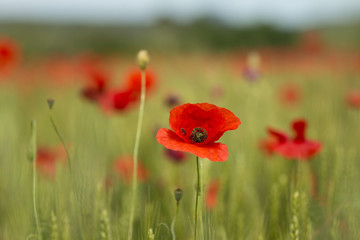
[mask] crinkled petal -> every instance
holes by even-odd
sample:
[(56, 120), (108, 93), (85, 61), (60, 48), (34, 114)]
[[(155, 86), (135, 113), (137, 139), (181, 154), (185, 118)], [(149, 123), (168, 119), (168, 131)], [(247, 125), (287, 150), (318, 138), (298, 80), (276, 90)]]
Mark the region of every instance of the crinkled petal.
[(186, 142), (170, 129), (163, 128), (158, 131), (156, 138), (158, 142), (167, 148), (172, 150), (192, 153), (201, 158), (206, 158), (212, 161), (225, 161), (228, 156), (228, 149), (226, 145), (221, 143), (210, 143), (206, 145), (197, 145), (190, 143)]
[(241, 124), (240, 119), (235, 116), (232, 112), (224, 108), (218, 107), (212, 104), (204, 103), (192, 104), (188, 103), (174, 108), (170, 113), (170, 117), (169, 122), (170, 126), (176, 133), (180, 137), (187, 142), (192, 143), (189, 137), (192, 132), (194, 128), (201, 127), (207, 132), (208, 136), (206, 140), (198, 145), (205, 145), (209, 143), (217, 141), (226, 131), (235, 129)]

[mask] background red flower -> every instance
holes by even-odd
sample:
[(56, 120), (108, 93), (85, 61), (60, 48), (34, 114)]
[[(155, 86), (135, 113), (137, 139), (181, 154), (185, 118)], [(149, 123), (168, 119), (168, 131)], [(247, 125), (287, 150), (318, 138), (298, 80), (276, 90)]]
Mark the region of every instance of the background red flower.
[[(130, 156), (124, 156), (115, 160), (114, 165), (114, 169), (115, 171), (118, 175), (121, 180), (127, 183), (131, 182), (133, 176), (134, 162), (133, 158)], [(138, 163), (137, 174), (138, 180), (142, 182), (146, 181), (149, 177), (149, 175), (148, 170), (144, 167), (140, 161)]]
[(307, 121), (300, 119), (293, 122), (292, 127), (295, 133), (294, 138), (287, 141), (275, 148), (275, 151), (280, 155), (284, 157), (289, 159), (308, 160), (315, 155), (321, 150), (322, 146), (319, 142), (311, 140), (306, 139), (305, 132), (307, 125)]

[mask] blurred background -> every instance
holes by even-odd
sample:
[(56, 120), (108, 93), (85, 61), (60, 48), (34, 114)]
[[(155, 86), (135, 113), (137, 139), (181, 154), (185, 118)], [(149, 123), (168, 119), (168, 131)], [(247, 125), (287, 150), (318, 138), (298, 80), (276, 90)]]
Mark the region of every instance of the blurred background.
[[(191, 239), (195, 176), (194, 156), (167, 150), (155, 140), (157, 129), (168, 127), (169, 112), (173, 107), (186, 103), (207, 102), (230, 109), (242, 122), (239, 129), (223, 136), (220, 140), (230, 148), (227, 162), (217, 163), (204, 159), (205, 191), (210, 203), (204, 207), (204, 240), (263, 239), (288, 240), (290, 235), (300, 231), (300, 239), (359, 239), (360, 233), (359, 149), (360, 97), (360, 0), (249, 0), (135, 0), (131, 1), (111, 0), (94, 1), (76, 0), (0, 0), (0, 239), (24, 239), (35, 231), (31, 189), (33, 164), (26, 160), (29, 144), (31, 119), (36, 118), (38, 123), (36, 168), (39, 172), (37, 196), (38, 208), (44, 239), (56, 239), (52, 233), (62, 232), (62, 239), (96, 239), (104, 228), (104, 222), (110, 225), (115, 239), (126, 239), (131, 188), (129, 179), (133, 170), (132, 155), (137, 123), (141, 76), (134, 57), (140, 49), (148, 49), (151, 59), (146, 75), (147, 95), (139, 158), (143, 167), (139, 187), (134, 239), (147, 239), (149, 229), (154, 230), (157, 240), (170, 239), (166, 229), (157, 227), (173, 220), (175, 207), (172, 191), (180, 186), (184, 191), (176, 231), (178, 239)], [(268, 127), (293, 135), (292, 122), (303, 117), (308, 123), (307, 137), (322, 144), (314, 156), (290, 160), (269, 150), (278, 144)], [(54, 117), (70, 151), (75, 186), (71, 186), (68, 163), (64, 149), (49, 121), (47, 98), (55, 98)], [(110, 220), (98, 215), (104, 210), (108, 211)], [(81, 197), (81, 208), (76, 203), (76, 193)], [(295, 203), (300, 192), (300, 207)], [(297, 218), (300, 223), (296, 231)]]
[(147, 0), (125, 1), (108, 0), (104, 1), (67, 0), (59, 1), (33, 0), (1, 0), (0, 5), (0, 34), (14, 38), (20, 43), (26, 57), (57, 53), (70, 54), (86, 51), (91, 51), (106, 54), (123, 53), (134, 53), (140, 48), (146, 48), (153, 52), (167, 54), (182, 51), (230, 51), (242, 49), (265, 47), (283, 47), (303, 45), (313, 48), (333, 48), (359, 48), (360, 36), (360, 2), (356, 0), (308, 0), (300, 1), (270, 0), (243, 1), (227, 0), (223, 1), (207, 0), (192, 1), (188, 0), (176, 0), (172, 1), (160, 0), (153, 1)]

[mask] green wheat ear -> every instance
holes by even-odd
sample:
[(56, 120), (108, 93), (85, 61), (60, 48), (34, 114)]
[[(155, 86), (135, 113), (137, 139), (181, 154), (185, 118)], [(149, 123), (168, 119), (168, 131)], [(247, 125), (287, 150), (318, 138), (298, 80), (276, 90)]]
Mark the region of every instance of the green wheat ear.
[(151, 228), (149, 228), (148, 233), (148, 240), (155, 240), (155, 236), (153, 232), (153, 229)]
[(303, 234), (302, 238), (308, 240), (312, 239), (312, 224), (309, 216), (308, 215), (308, 204), (309, 200), (308, 195), (303, 192), (301, 195), (300, 209), (301, 219), (302, 224)]
[(290, 239), (293, 240), (299, 240), (300, 231), (299, 228), (299, 222), (298, 218), (299, 212), (299, 192), (296, 191), (293, 195), (291, 199), (291, 215), (292, 213), (290, 228)]
[(58, 229), (57, 218), (53, 211), (51, 213), (51, 230), (50, 239), (53, 240), (58, 240)]
[(104, 209), (101, 213), (100, 218), (100, 222), (99, 239), (102, 240), (110, 240), (112, 239), (111, 236), (110, 222), (108, 214), (108, 212)]

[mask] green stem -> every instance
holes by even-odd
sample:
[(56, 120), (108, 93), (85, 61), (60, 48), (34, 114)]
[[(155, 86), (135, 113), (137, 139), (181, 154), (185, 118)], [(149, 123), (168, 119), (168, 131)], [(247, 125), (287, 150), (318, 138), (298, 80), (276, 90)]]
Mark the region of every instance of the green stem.
[(141, 70), (141, 97), (140, 101), (139, 114), (137, 128), (135, 143), (134, 152), (134, 157), (133, 176), (132, 193), (132, 197), (129, 222), (128, 240), (132, 240), (133, 227), (134, 215), (136, 202), (137, 182), (137, 175), (138, 157), (140, 140), (142, 124), (143, 120), (144, 110), (146, 91), (146, 87), (145, 70)]
[[(74, 176), (72, 172), (72, 162), (69, 150), (65, 142), (65, 141), (57, 127), (57, 126), (55, 123), (52, 112), (52, 107), (50, 107), (49, 110), (49, 118), (52, 125), (58, 137), (62, 143), (65, 149), (67, 157), (69, 167), (70, 177), (71, 188), (75, 195), (76, 201), (78, 205), (80, 212), (82, 212), (82, 206), (80, 197), (77, 193), (74, 180)], [(82, 224), (83, 222), (82, 217), (83, 216), (79, 215), (79, 219), (80, 225), (84, 225)], [(83, 230), (81, 227), (81, 233), (83, 236)]]
[(66, 144), (60, 132), (57, 127), (53, 118), (52, 111), (52, 109), (49, 110), (49, 115), (50, 121), (55, 131), (63, 145), (65, 149), (67, 155), (69, 167), (70, 172), (71, 176), (72, 174), (71, 159), (69, 151), (67, 146), (66, 145)]
[(31, 122), (31, 141), (32, 151), (33, 171), (33, 203), (34, 213), (37, 231), (38, 233), (38, 239), (42, 239), (41, 229), (38, 215), (36, 201), (36, 182), (37, 178), (36, 171), (36, 159), (37, 155), (36, 142), (36, 132), (37, 126), (36, 121), (34, 118)]
[(176, 237), (174, 229), (175, 222), (178, 215), (179, 207), (179, 202), (177, 202), (177, 204), (176, 213), (171, 225), (171, 229), (172, 239), (175, 240), (176, 240)]
[[(197, 223), (198, 209), (199, 195), (200, 197), (202, 193), (201, 186), (201, 163), (199, 162), (199, 158), (200, 157), (196, 156), (197, 170), (197, 190), (196, 195), (195, 212), (195, 218), (194, 235), (194, 240), (198, 239), (197, 238)], [(200, 206), (199, 210), (199, 214), (201, 219), (202, 210)]]

